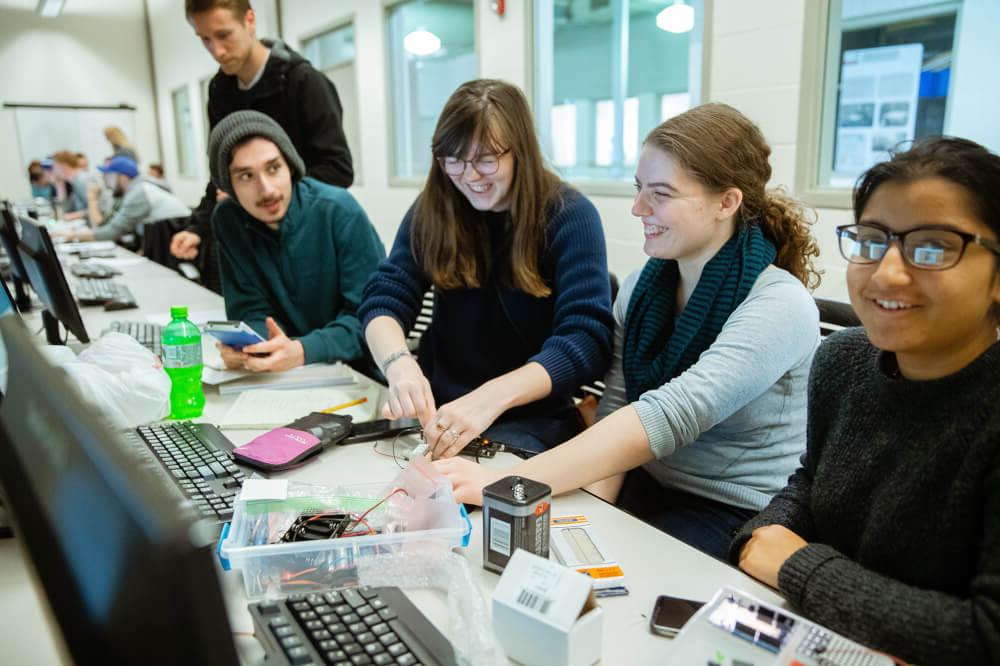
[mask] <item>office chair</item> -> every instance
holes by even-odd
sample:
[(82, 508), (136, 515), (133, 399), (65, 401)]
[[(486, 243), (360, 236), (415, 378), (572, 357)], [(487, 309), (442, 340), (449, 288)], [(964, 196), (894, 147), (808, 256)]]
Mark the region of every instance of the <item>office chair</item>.
[(185, 228), (189, 218), (172, 218), (145, 224), (142, 245), (142, 254), (149, 259), (178, 272), (185, 277), (195, 282), (201, 283), (201, 273), (194, 263), (179, 260), (172, 255), (169, 250), (171, 240), (174, 234)]
[(820, 333), (824, 337), (844, 328), (860, 326), (861, 322), (849, 303), (842, 302), (818, 297), (814, 297), (820, 316)]

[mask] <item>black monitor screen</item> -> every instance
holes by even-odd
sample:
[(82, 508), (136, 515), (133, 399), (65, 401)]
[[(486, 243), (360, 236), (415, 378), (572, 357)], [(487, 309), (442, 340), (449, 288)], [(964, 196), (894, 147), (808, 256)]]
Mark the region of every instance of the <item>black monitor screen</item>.
[(18, 242), (18, 235), (16, 227), (16, 217), (9, 203), (5, 201), (0, 208), (0, 241), (11, 262), (11, 270), (14, 277), (23, 281), (28, 281), (29, 279), (17, 250)]
[(14, 299), (9, 290), (5, 280), (0, 279), (0, 283), (2, 283), (2, 288), (0, 288), (0, 317), (12, 314), (17, 314), (17, 310)]
[(21, 240), (19, 246), (20, 255), (27, 271), (30, 283), (47, 310), (82, 342), (88, 342), (89, 338), (74, 297), (66, 280), (60, 261), (45, 227), (38, 222), (25, 218), (21, 218)]
[(107, 427), (79, 400), (69, 382), (45, 361), (30, 340), (28, 330), (9, 317), (0, 317), (0, 344), (9, 363), (9, 386), (0, 408), (0, 476), (16, 533), (34, 568), (75, 663), (236, 664), (237, 657), (210, 548), (199, 535), (191, 508), (180, 505), (181, 497), (152, 471), (153, 464)]

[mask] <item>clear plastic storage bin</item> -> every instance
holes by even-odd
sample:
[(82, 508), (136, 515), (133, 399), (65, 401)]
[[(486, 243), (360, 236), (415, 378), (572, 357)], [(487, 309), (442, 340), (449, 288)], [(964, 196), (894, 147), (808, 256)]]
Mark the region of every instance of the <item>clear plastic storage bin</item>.
[[(296, 502), (299, 509), (324, 510), (323, 506), (301, 503), (302, 498), (292, 498), (283, 502), (236, 502), (233, 520), (221, 543), (220, 555), (232, 570), (242, 570), (247, 595), (250, 599), (311, 592), (356, 581), (355, 563), (361, 559), (412, 551), (445, 553), (454, 547), (467, 545), (472, 526), (463, 507), (455, 502), (450, 485), (442, 485), (429, 499), (425, 499), (419, 529), (404, 531), (388, 531), (373, 535), (284, 543), (261, 543), (262, 522)], [(361, 514), (387, 496), (386, 484), (365, 484), (337, 487), (329, 496), (335, 495), (340, 505), (354, 513)], [(379, 510), (386, 511), (389, 504), (384, 504), (367, 517), (371, 524), (379, 524)]]

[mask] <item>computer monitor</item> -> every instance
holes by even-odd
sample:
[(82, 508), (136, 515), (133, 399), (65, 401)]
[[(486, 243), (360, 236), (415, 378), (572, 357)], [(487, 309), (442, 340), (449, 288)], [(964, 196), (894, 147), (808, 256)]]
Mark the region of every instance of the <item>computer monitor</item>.
[(22, 261), (17, 249), (18, 245), (18, 237), (16, 217), (10, 202), (4, 201), (0, 207), (0, 241), (10, 261), (15, 293), (15, 301), (20, 312), (28, 312), (31, 306), (30, 297), (24, 287), (30, 282)]
[(20, 220), (21, 226), (21, 238), (18, 248), (23, 262), (34, 290), (43, 304), (49, 316), (43, 312), (48, 342), (53, 345), (62, 343), (59, 333), (59, 321), (81, 342), (89, 342), (89, 338), (73, 294), (66, 280), (62, 267), (47, 230), (42, 224), (23, 216)]
[(238, 664), (236, 651), (210, 547), (188, 509), (178, 504), (181, 499), (122, 438), (99, 421), (91, 409), (84, 407), (68, 381), (44, 360), (25, 329), (8, 317), (0, 317), (0, 343), (9, 362), (9, 387), (0, 409), (0, 481), (6, 492), (6, 506), (13, 516), (14, 530), (60, 628), (67, 651), (75, 663), (210, 664)]
[(0, 317), (11, 315), (18, 317), (18, 309), (14, 298), (9, 290), (6, 281), (0, 279), (0, 284), (3, 284), (0, 288)]

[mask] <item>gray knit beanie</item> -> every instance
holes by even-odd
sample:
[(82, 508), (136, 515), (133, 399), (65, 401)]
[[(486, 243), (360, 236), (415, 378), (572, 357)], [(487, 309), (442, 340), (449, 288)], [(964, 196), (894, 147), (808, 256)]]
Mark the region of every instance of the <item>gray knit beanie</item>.
[(255, 111), (245, 110), (231, 113), (223, 118), (211, 131), (208, 141), (208, 154), (210, 162), (210, 177), (215, 186), (235, 199), (229, 172), (232, 151), (240, 142), (253, 137), (262, 137), (274, 142), (286, 160), (294, 178), (302, 178), (305, 174), (305, 164), (286, 133), (279, 124), (265, 114)]

